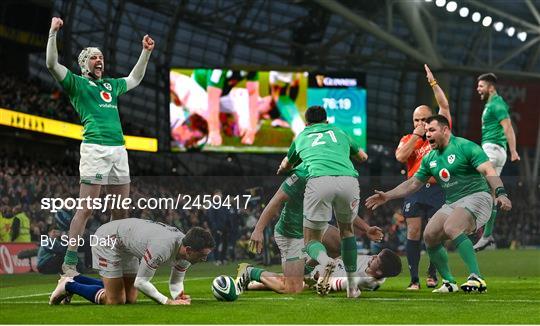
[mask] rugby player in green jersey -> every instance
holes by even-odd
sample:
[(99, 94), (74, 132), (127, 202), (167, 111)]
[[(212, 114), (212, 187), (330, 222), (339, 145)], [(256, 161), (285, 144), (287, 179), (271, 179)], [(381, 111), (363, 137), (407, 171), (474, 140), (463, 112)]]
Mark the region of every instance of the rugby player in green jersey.
[[(54, 78), (61, 84), (78, 114), (84, 127), (83, 139), (80, 151), (80, 198), (85, 199), (82, 204), (82, 208), (78, 209), (71, 223), (69, 233), (70, 239), (76, 239), (83, 234), (88, 219), (92, 212), (90, 205), (93, 198), (99, 197), (102, 184), (106, 187), (106, 191), (120, 200), (129, 196), (130, 182), (128, 160), (117, 104), (119, 96), (138, 86), (143, 79), (148, 61), (155, 44), (153, 40), (147, 34), (142, 39), (142, 52), (130, 75), (124, 78), (107, 78), (103, 76), (105, 68), (103, 54), (98, 48), (88, 47), (82, 50), (78, 58), (78, 62), (81, 69), (81, 76), (76, 75), (58, 62), (58, 55), (56, 41), (56, 34), (64, 24), (61, 18), (52, 17), (46, 53), (46, 66)], [(77, 254), (77, 245), (70, 241), (66, 254), (63, 267), (64, 273), (72, 275), (77, 274), (75, 267), (78, 261)], [(126, 210), (112, 209), (112, 220), (126, 217)]]
[(469, 269), (470, 274), (466, 282), (461, 285), (461, 289), (467, 292), (475, 291), (484, 292), (487, 288), (486, 283), (481, 275), (473, 246), (467, 235), (473, 232), (487, 222), (490, 216), (493, 203), (493, 199), (490, 192), (490, 186), (496, 195), (495, 203), (503, 210), (507, 211), (511, 209), (511, 202), (507, 196), (503, 183), (480, 146), (464, 138), (456, 137), (451, 134), (448, 120), (443, 115), (435, 115), (426, 120), (426, 135), (433, 150), (423, 158), (421, 166), (415, 175), (388, 192), (377, 191), (365, 201), (368, 208), (374, 209), (392, 199), (401, 198), (418, 190), (430, 177), (434, 177), (445, 193), (446, 202), (432, 217), (425, 228), (424, 239), (430, 259), (444, 279), (441, 287), (432, 292), (444, 293), (457, 292), (458, 288), (456, 281), (450, 271), (447, 252), (443, 244), (448, 239), (452, 240), (461, 258)]
[[(275, 226), (274, 233), (274, 238), (281, 255), (283, 275), (271, 273), (265, 280), (269, 287), (279, 293), (297, 293), (303, 290), (304, 271), (306, 262), (303, 251), (304, 247), (303, 230), (303, 201), (308, 172), (303, 164), (299, 164), (282, 184), (263, 211), (252, 233), (250, 240), (250, 249), (254, 252), (261, 253), (263, 246), (263, 232), (266, 227), (279, 214), (279, 219)], [(338, 229), (329, 224), (322, 233), (322, 242), (331, 258), (337, 258), (340, 254), (340, 238)], [(261, 281), (263, 270), (258, 268), (253, 268), (247, 264), (239, 264), (237, 279), (245, 290), (247, 286), (247, 280)], [(384, 234), (379, 227), (369, 225), (361, 218), (357, 216), (352, 223), (359, 230), (365, 233), (373, 241), (382, 241)], [(308, 270), (313, 268), (306, 266)]]
[(349, 138), (347, 134), (337, 127), (327, 123), (327, 113), (321, 106), (312, 106), (305, 112), (306, 127), (291, 144), (287, 156), (283, 160), (278, 170), (278, 174), (289, 171), (295, 166), (303, 162), (308, 170), (308, 179), (305, 192), (303, 206), (304, 218), (303, 222), (306, 251), (310, 257), (314, 258), (322, 265), (327, 267), (325, 273), (318, 282), (316, 287), (318, 294), (325, 295), (330, 291), (328, 280), (335, 267), (335, 261), (327, 255), (325, 247), (321, 244), (322, 232), (327, 226), (334, 212), (339, 228), (341, 240), (341, 254), (347, 273), (348, 282), (347, 297), (355, 298), (360, 295), (357, 285), (358, 278), (354, 275), (357, 265), (357, 258), (356, 239), (353, 232), (352, 222), (357, 215), (359, 200), (359, 191), (358, 174), (349, 157), (357, 158), (361, 162), (367, 160), (367, 154), (362, 150)]
[[(477, 89), (481, 99), (486, 102), (482, 115), (482, 147), (484, 151), (493, 165), (498, 175), (500, 175), (507, 158), (506, 149), (509, 147), (512, 162), (521, 160), (516, 148), (516, 136), (511, 121), (509, 111), (509, 107), (502, 97), (498, 94), (496, 89), (497, 77), (492, 73), (479, 75)], [(484, 227), (482, 236), (474, 246), (475, 250), (479, 251), (484, 249), (495, 241), (492, 235), (493, 228), (497, 213), (497, 208), (494, 206), (489, 220)]]

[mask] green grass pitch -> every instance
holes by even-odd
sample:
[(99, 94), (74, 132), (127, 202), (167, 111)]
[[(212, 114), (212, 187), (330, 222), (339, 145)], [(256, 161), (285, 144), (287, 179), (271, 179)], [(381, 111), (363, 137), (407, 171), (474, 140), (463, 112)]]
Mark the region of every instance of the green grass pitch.
[[(332, 293), (326, 297), (319, 297), (309, 289), (298, 295), (281, 295), (266, 291), (248, 292), (234, 302), (218, 302), (212, 296), (210, 286), (212, 278), (220, 274), (234, 275), (235, 265), (215, 266), (209, 263), (193, 266), (188, 272), (185, 282), (186, 292), (192, 296), (192, 306), (160, 306), (140, 295), (138, 304), (121, 306), (97, 306), (76, 297), (70, 306), (48, 306), (48, 294), (55, 286), (57, 277), (33, 274), (0, 276), (0, 324), (274, 324), (278, 323), (285, 324), (540, 324), (540, 250), (497, 250), (478, 253), (480, 266), (488, 285), (488, 292), (484, 294), (432, 294), (430, 289), (424, 287), (418, 292), (408, 292), (404, 290), (408, 283), (408, 271), (404, 270), (400, 276), (389, 280), (376, 292), (364, 291), (358, 300), (346, 299), (344, 293)], [(451, 253), (450, 258), (454, 273), (460, 283), (466, 280), (467, 273), (457, 254)], [(161, 292), (168, 293), (167, 279), (169, 274), (163, 269), (153, 281)], [(421, 263), (422, 274), (426, 269), (427, 256), (423, 255)], [(273, 270), (279, 270), (279, 266), (272, 266)]]

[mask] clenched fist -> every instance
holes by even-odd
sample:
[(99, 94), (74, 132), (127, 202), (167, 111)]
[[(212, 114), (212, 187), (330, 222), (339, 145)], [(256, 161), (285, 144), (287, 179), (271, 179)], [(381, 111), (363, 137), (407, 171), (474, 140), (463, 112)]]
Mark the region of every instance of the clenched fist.
[(57, 32), (63, 25), (63, 21), (62, 19), (57, 17), (53, 17), (51, 21), (51, 24), (50, 31)]
[(144, 49), (150, 51), (152, 51), (153, 50), (155, 45), (154, 41), (149, 35), (145, 35), (143, 38), (142, 43)]

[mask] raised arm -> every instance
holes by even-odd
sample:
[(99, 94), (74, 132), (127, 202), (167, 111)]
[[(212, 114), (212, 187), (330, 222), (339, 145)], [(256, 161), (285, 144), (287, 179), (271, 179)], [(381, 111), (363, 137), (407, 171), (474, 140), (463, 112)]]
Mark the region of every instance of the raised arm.
[(67, 68), (58, 62), (58, 54), (56, 40), (56, 36), (58, 31), (63, 25), (63, 20), (57, 17), (52, 17), (51, 23), (47, 45), (46, 52), (46, 64), (47, 68), (55, 79), (58, 81), (62, 81), (65, 77), (67, 73)]
[(289, 198), (287, 194), (280, 188), (275, 194), (267, 205), (262, 212), (260, 217), (255, 226), (251, 236), (249, 246), (250, 250), (257, 253), (261, 253), (263, 246), (263, 232), (266, 227), (275, 217), (279, 215), (280, 210), (284, 202), (286, 202)]
[(506, 118), (506, 119), (500, 121), (500, 123), (503, 128), (508, 144), (511, 155), (511, 161), (519, 161), (520, 157), (516, 149), (516, 138), (514, 130), (510, 118)]
[(432, 88), (434, 95), (439, 107), (439, 111), (438, 114), (445, 116), (451, 122), (451, 117), (449, 104), (444, 92), (437, 82), (427, 64), (424, 65), (428, 82)]
[(139, 85), (143, 78), (145, 74), (146, 69), (151, 53), (154, 48), (155, 44), (152, 38), (147, 35), (143, 36), (142, 44), (143, 48), (140, 56), (137, 62), (128, 77), (125, 77), (126, 82), (128, 91), (134, 88)]

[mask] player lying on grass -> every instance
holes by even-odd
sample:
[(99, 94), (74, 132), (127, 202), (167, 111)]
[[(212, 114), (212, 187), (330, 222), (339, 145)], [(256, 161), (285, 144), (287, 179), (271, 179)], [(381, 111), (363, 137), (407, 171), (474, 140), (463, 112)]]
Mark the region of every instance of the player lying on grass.
[[(401, 259), (394, 252), (388, 249), (384, 249), (377, 255), (358, 255), (355, 275), (358, 281), (358, 290), (376, 290), (384, 282), (386, 277), (393, 277), (399, 275), (402, 269)], [(275, 273), (251, 266), (243, 262), (239, 269), (241, 273), (238, 278), (238, 284), (240, 289), (244, 291), (251, 290), (269, 289), (279, 293), (285, 293), (285, 281), (286, 277), (282, 274)], [(343, 262), (341, 259), (336, 258), (336, 267), (330, 276), (327, 282), (329, 287), (327, 291), (339, 291), (344, 290), (348, 287), (347, 276)], [(306, 283), (318, 282), (319, 278), (324, 276), (325, 266), (321, 265), (317, 265), (313, 271), (307, 276)]]
[[(107, 246), (92, 246), (93, 262), (93, 268), (99, 270), (101, 280), (78, 275), (74, 277), (61, 277), (56, 288), (51, 295), (49, 303), (53, 305), (58, 304), (66, 297), (77, 294), (96, 304), (128, 304), (136, 302), (138, 290), (158, 303), (172, 305), (187, 305), (191, 303), (190, 297), (184, 293), (183, 281), (187, 268), (192, 264), (206, 260), (208, 255), (216, 245), (209, 231), (199, 227), (193, 227), (185, 235), (174, 227), (161, 223), (140, 219), (130, 218), (107, 223), (98, 228), (95, 234), (101, 239), (108, 240)], [(169, 261), (171, 265), (171, 272), (169, 282), (170, 298), (159, 292), (151, 281), (158, 267)]]
[[(254, 252), (261, 253), (263, 246), (263, 232), (266, 227), (278, 214), (279, 218), (275, 228), (274, 237), (281, 254), (283, 275), (283, 293), (295, 293), (303, 291), (303, 281), (305, 261), (303, 251), (304, 247), (303, 228), (303, 207), (304, 193), (307, 180), (307, 170), (303, 164), (299, 164), (282, 184), (263, 211), (252, 233), (250, 240), (250, 249)], [(338, 228), (328, 224), (322, 234), (322, 244), (326, 247), (329, 256), (333, 258), (340, 255), (340, 237)], [(366, 233), (369, 238), (374, 241), (382, 241), (384, 234), (380, 228), (367, 224), (364, 220), (357, 216), (352, 223), (359, 230)]]
[(503, 210), (507, 211), (511, 209), (511, 203), (507, 196), (503, 183), (480, 146), (466, 139), (453, 136), (450, 130), (448, 119), (441, 115), (435, 115), (426, 120), (426, 135), (433, 150), (423, 158), (420, 168), (415, 175), (388, 192), (377, 191), (366, 200), (366, 207), (374, 209), (390, 200), (404, 197), (418, 190), (431, 177), (435, 177), (436, 181), (444, 189), (446, 202), (432, 217), (425, 228), (424, 239), (430, 259), (444, 279), (441, 287), (432, 292), (444, 293), (457, 292), (458, 288), (454, 278), (450, 271), (447, 252), (443, 244), (448, 239), (452, 240), (460, 256), (470, 271), (470, 275), (465, 283), (461, 285), (461, 289), (467, 292), (475, 291), (482, 292), (486, 290), (487, 286), (480, 272), (474, 249), (471, 241), (467, 235), (484, 225), (490, 218), (493, 201), (489, 187), (496, 193), (496, 203)]

